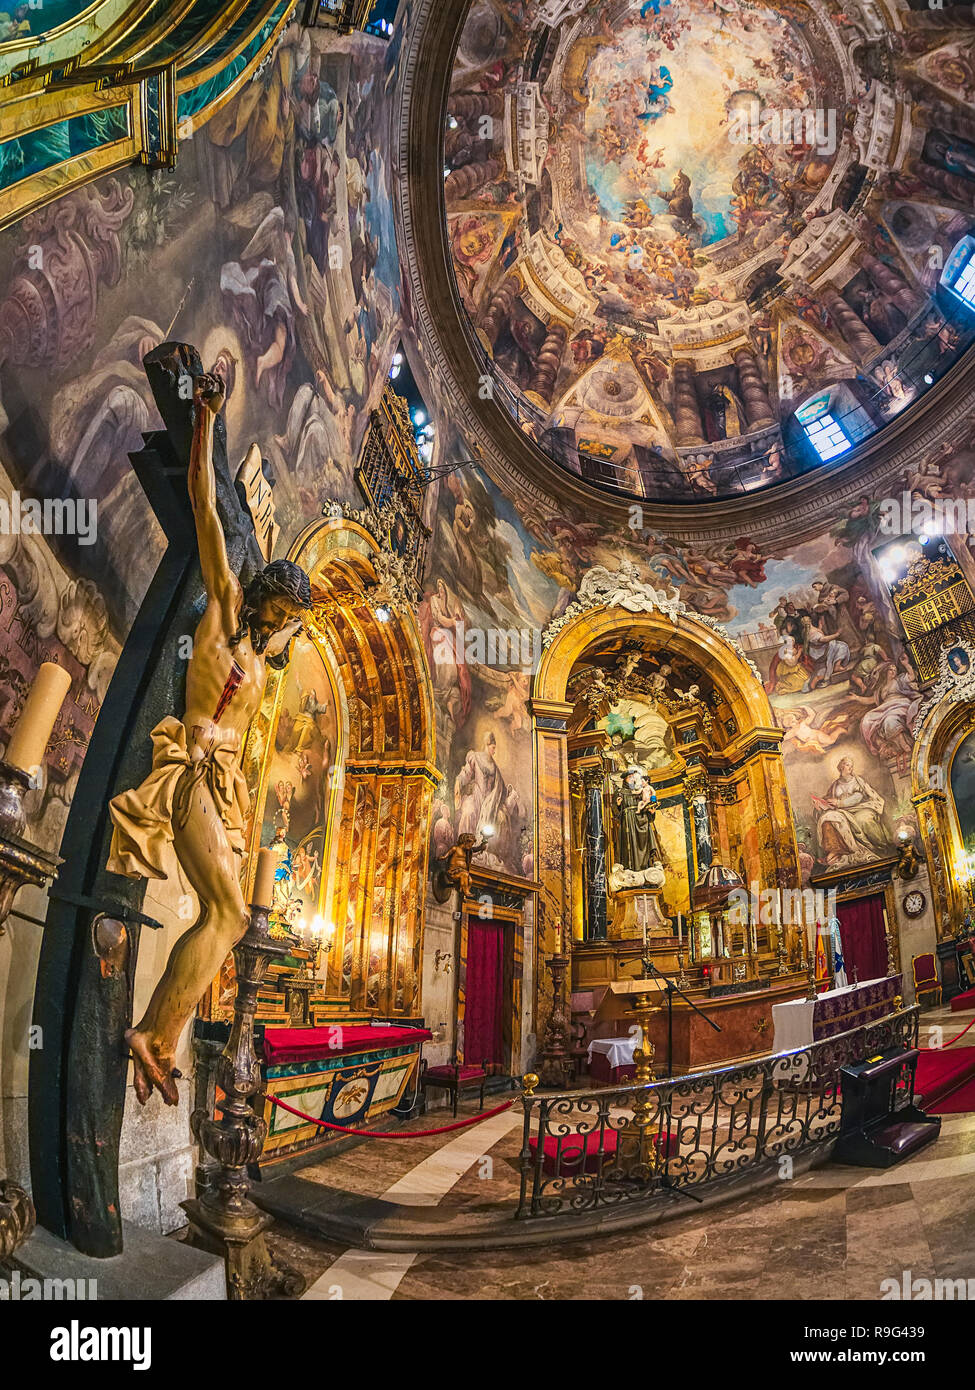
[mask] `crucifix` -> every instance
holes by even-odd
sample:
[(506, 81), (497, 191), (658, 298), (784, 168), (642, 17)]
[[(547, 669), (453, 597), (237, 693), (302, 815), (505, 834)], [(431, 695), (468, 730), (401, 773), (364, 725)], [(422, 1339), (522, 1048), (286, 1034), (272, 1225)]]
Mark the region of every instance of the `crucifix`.
[[(45, 1045), (31, 1054), (29, 1123), (33, 1195), (41, 1224), (91, 1256), (106, 1257), (122, 1252), (117, 1160), (129, 1057), (124, 1034), (130, 1022), (140, 931), (149, 920), (142, 913), (147, 879), (123, 877), (106, 869), (113, 827), (109, 815), (110, 799), (141, 785), (151, 770), (151, 731), (186, 703), (185, 639), (195, 632), (208, 601), (188, 483), (197, 417), (191, 384), (205, 374), (198, 352), (186, 343), (165, 343), (147, 355), (143, 362), (164, 428), (149, 435), (131, 462), (168, 544), (126, 641), (89, 744), (61, 843), (64, 865), (49, 905), (38, 970), (33, 1022), (42, 1028)], [(215, 414), (212, 430), (213, 508), (223, 534), (228, 568), (244, 588), (265, 565), (251, 518), (235, 488), (227, 456), (226, 428), (222, 414)], [(85, 1086), (69, 1086), (68, 1076), (86, 1076)]]

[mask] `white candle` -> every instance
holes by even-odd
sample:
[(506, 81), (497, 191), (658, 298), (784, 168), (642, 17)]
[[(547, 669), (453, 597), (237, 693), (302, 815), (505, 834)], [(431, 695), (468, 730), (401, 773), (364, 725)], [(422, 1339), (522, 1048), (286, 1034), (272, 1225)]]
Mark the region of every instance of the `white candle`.
[(71, 675), (63, 666), (44, 661), (40, 667), (29, 694), (8, 744), (5, 756), (6, 763), (31, 773), (40, 767), (57, 717), (71, 684)]
[(276, 857), (269, 848), (263, 848), (259, 850), (252, 900), (254, 905), (260, 907), (271, 907), (273, 900), (273, 889), (276, 864)]
[(677, 915), (679, 947), (683, 945), (683, 934), (682, 915), (679, 911)]

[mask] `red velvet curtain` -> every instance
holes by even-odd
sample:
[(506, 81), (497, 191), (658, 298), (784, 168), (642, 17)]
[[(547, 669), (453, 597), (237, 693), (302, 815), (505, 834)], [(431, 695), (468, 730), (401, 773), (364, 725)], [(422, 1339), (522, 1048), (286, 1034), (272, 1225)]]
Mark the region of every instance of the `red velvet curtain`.
[(837, 908), (846, 974), (849, 982), (853, 983), (855, 966), (857, 979), (862, 983), (868, 980), (887, 977), (887, 957), (882, 894), (838, 904)]
[(479, 1065), (483, 1062), (501, 1064), (503, 1060), (502, 1006), (504, 934), (502, 925), (471, 918), (468, 924), (468, 934), (464, 1026), (464, 1065)]

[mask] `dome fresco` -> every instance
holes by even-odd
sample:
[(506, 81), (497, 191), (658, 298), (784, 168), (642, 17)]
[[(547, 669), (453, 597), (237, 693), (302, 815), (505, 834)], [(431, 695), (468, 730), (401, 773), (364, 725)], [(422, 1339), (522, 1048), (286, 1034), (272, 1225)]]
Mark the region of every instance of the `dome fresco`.
[(530, 7), (517, 0), (475, 0), (460, 36), (453, 67), (444, 138), (447, 233), (459, 295), (484, 357), (485, 388), (548, 455), (594, 482), (667, 501), (707, 500), (752, 492), (808, 471), (882, 430), (946, 372), (970, 343), (975, 315), (941, 279), (972, 225), (975, 202), (975, 67), (972, 38), (939, 27), (936, 11), (794, 3), (773, 7), (735, 0), (552, 0)]

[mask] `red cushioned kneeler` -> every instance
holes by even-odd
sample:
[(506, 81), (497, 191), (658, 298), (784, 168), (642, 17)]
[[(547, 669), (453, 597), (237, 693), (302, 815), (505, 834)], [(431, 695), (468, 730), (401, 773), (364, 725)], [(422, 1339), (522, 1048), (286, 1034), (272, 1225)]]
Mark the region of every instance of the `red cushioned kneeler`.
[[(597, 1172), (602, 1162), (605, 1166), (616, 1157), (618, 1131), (611, 1129), (604, 1132), (602, 1138), (602, 1150), (600, 1154), (600, 1135), (598, 1130), (589, 1131), (585, 1137), (585, 1158), (580, 1135), (559, 1136), (546, 1135), (543, 1148), (543, 1171), (550, 1176), (573, 1175), (580, 1171), (591, 1173)], [(677, 1135), (669, 1132), (654, 1136), (654, 1142), (659, 1153), (666, 1157), (676, 1156), (679, 1150)], [(533, 1137), (528, 1140), (533, 1157), (537, 1154), (537, 1138)]]
[(462, 1082), (466, 1080), (478, 1079), (486, 1076), (485, 1068), (473, 1065), (461, 1066), (456, 1069), (448, 1064), (427, 1068), (424, 1074), (429, 1080), (441, 1079), (452, 1080), (456, 1077)]
[(975, 1008), (975, 988), (956, 995), (951, 999), (950, 1004), (951, 1011), (956, 1012), (964, 1012)]

